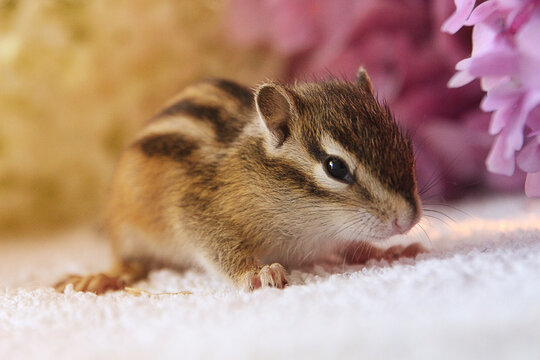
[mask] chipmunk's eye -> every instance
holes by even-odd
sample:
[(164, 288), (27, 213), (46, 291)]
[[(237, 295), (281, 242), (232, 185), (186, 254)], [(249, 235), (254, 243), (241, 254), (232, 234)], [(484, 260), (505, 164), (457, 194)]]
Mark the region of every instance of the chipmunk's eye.
[(334, 156), (329, 156), (325, 161), (325, 168), (328, 175), (336, 179), (350, 184), (353, 182), (353, 178), (346, 164), (343, 160), (339, 158)]

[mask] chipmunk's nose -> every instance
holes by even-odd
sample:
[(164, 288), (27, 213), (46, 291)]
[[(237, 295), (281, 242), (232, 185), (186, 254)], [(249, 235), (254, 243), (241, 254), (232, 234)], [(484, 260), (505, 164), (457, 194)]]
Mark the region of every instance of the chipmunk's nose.
[(390, 236), (395, 235), (402, 234), (406, 233), (417, 224), (421, 216), (421, 205), (419, 200), (420, 199), (416, 198), (410, 201), (403, 201), (400, 206), (395, 209), (393, 214), (393, 218), (389, 219), (388, 227), (390, 232)]
[(392, 235), (403, 234), (407, 232), (412, 228), (413, 224), (413, 222), (408, 220), (403, 217), (395, 217), (392, 223)]

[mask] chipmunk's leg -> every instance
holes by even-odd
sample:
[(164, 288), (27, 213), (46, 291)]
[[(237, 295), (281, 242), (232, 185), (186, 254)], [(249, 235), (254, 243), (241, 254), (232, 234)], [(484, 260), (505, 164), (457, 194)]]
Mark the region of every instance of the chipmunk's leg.
[(222, 246), (218, 248), (213, 248), (217, 255), (212, 257), (218, 270), (226, 275), (240, 288), (247, 290), (252, 290), (264, 287), (269, 287), (284, 288), (288, 283), (288, 277), (287, 272), (281, 264), (275, 263), (268, 265), (263, 265), (253, 257), (254, 249), (248, 249), (237, 245), (227, 246), (221, 241)]
[(130, 285), (146, 277), (149, 271), (147, 266), (141, 262), (131, 261), (133, 262), (121, 262), (119, 261), (111, 270), (105, 273), (92, 274), (84, 276), (70, 275), (65, 279), (55, 284), (54, 287), (58, 292), (63, 292), (67, 285), (72, 284), (75, 291), (91, 292), (99, 294), (112, 290), (121, 290)]
[(400, 245), (396, 245), (386, 249), (382, 249), (366, 242), (354, 242), (341, 249), (340, 253), (349, 264), (363, 264), (372, 259), (377, 260), (386, 260), (390, 262), (397, 260), (400, 258), (415, 258), (418, 254), (428, 252), (420, 243), (414, 243), (407, 246)]

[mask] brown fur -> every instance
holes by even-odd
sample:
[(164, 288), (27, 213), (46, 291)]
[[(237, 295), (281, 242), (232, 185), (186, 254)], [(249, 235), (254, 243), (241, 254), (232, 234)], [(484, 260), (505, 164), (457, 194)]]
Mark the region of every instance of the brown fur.
[[(313, 261), (331, 251), (346, 254), (351, 242), (388, 238), (394, 217), (409, 227), (416, 223), (420, 215), (411, 143), (398, 129), (388, 109), (377, 102), (372, 93), (369, 79), (365, 73), (356, 84), (336, 80), (292, 86), (265, 83), (253, 96), (249, 89), (226, 80), (209, 80), (187, 88), (151, 121), (122, 156), (112, 186), (106, 216), (108, 233), (119, 263), (138, 263), (147, 268), (155, 265), (182, 266), (198, 265), (223, 275), (238, 285), (247, 288), (266, 286), (282, 287), (288, 282), (285, 270), (280, 264), (291, 266)], [(340, 155), (352, 161), (353, 183), (347, 186), (332, 179), (321, 170), (328, 155)], [(384, 252), (377, 252), (376, 258), (383, 258)]]

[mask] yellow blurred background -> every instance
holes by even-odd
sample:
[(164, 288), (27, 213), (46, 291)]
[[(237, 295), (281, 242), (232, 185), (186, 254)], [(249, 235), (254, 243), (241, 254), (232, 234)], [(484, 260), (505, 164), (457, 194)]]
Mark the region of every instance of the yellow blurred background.
[(237, 48), (224, 37), (223, 24), (224, 2), (215, 0), (78, 0), (0, 0), (0, 236), (56, 229), (73, 224), (93, 222), (98, 218), (108, 182), (120, 151), (144, 120), (153, 115), (167, 99), (187, 84), (201, 78), (212, 76), (232, 78), (250, 85), (282, 74), (282, 61), (264, 49), (250, 50)]

